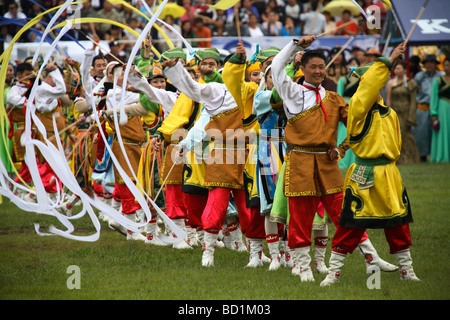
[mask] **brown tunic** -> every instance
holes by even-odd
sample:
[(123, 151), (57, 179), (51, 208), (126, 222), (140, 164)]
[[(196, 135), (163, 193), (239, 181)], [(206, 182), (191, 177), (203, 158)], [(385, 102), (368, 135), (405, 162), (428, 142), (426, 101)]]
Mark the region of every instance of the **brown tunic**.
[[(348, 109), (348, 104), (341, 96), (334, 92), (327, 91), (323, 101), (324, 108), (328, 116), (328, 123), (326, 120), (322, 109), (320, 103), (306, 111), (295, 116), (290, 119), (285, 129), (285, 140), (288, 146), (284, 182), (284, 192), (286, 197), (301, 196), (319, 196), (339, 192), (343, 190), (343, 185), (344, 181), (336, 160), (331, 162), (327, 153), (329, 148), (336, 147), (338, 122), (341, 121), (346, 124)], [(342, 155), (344, 150), (340, 150)]]
[[(140, 116), (134, 116), (129, 118), (127, 124), (123, 125), (119, 125), (120, 132), (126, 154), (130, 162), (134, 174), (137, 175), (140, 160), (142, 151), (141, 150), (141, 145), (147, 141)], [(135, 180), (132, 172), (120, 147), (120, 145), (116, 138), (115, 138), (112, 145), (112, 151), (128, 177), (133, 181)], [(116, 167), (114, 165), (115, 183), (118, 184), (124, 184), (124, 180), (119, 173)], [(113, 130), (115, 130), (114, 123), (110, 120), (110, 125)]]
[[(212, 142), (210, 144), (211, 153), (206, 161), (205, 182), (205, 187), (223, 187), (237, 189), (244, 188), (244, 177), (243, 175), (247, 154), (244, 129), (242, 120), (243, 116), (238, 107), (215, 116), (211, 120), (205, 127), (208, 135)], [(230, 135), (227, 142), (227, 129), (236, 130), (234, 135)]]

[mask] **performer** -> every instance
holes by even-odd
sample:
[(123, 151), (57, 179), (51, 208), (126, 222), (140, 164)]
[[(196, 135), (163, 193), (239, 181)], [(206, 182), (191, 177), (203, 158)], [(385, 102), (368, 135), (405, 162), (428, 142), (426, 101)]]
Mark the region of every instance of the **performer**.
[[(171, 110), (155, 133), (155, 137), (152, 142), (156, 150), (162, 147), (162, 142), (167, 142), (160, 178), (160, 185), (165, 181), (166, 195), (167, 216), (172, 219), (177, 226), (183, 229), (187, 229), (186, 220), (193, 225), (189, 225), (200, 231), (200, 226), (196, 223), (195, 218), (203, 209), (203, 205), (206, 201), (204, 193), (199, 195), (182, 192), (185, 166), (184, 162), (174, 163), (174, 150), (184, 136), (187, 130), (191, 129), (201, 112), (201, 105), (187, 97), (184, 93), (180, 93)], [(178, 49), (173, 51), (165, 52), (162, 56), (163, 64), (172, 59), (179, 59), (184, 66), (186, 63), (186, 55)], [(192, 248), (190, 244), (194, 245), (195, 243), (190, 237), (174, 245), (175, 248), (185, 249), (186, 248)]]
[[(159, 67), (155, 66), (148, 70), (147, 79), (143, 78), (137, 71), (133, 70), (129, 77), (129, 81), (133, 88), (142, 93), (139, 100), (144, 109), (141, 115), (154, 119), (153, 123), (159, 123), (159, 117), (168, 116), (178, 98), (178, 93), (165, 90), (166, 86), (166, 79)], [(146, 243), (161, 245), (166, 245), (156, 237), (157, 231), (156, 214), (153, 214), (151, 220), (146, 224), (145, 229), (147, 236)], [(156, 156), (156, 151), (150, 139), (145, 148), (145, 154), (141, 159), (139, 167), (141, 168), (153, 166), (154, 161), (153, 157)], [(150, 190), (150, 195), (153, 199), (154, 195), (153, 181), (146, 180), (142, 179), (141, 182), (146, 191)], [(186, 246), (182, 242), (174, 244), (174, 248), (182, 248)], [(139, 171), (138, 177), (144, 178), (143, 173)], [(144, 159), (153, 165), (146, 164), (144, 161)]]
[[(66, 88), (63, 76), (57, 66), (54, 62), (49, 62), (44, 69), (42, 73), (43, 79), (42, 83), (37, 87), (35, 99), (36, 113), (38, 117), (45, 127), (47, 134), (47, 139), (57, 147), (57, 143), (56, 139), (60, 139), (59, 131), (65, 128), (66, 124), (62, 109), (62, 104), (59, 99), (66, 94)], [(56, 200), (57, 189), (61, 190), (62, 186), (61, 182), (43, 156), (39, 152), (38, 156), (39, 162), (42, 166), (38, 169), (46, 191), (53, 200)], [(42, 133), (38, 132), (37, 138), (45, 143)], [(57, 128), (53, 127), (53, 117), (55, 117)]]
[[(263, 112), (255, 107), (259, 105), (256, 96), (260, 93), (266, 91), (266, 78), (264, 77), (259, 80), (259, 85), (254, 81), (245, 82), (246, 60), (244, 45), (239, 41), (235, 54), (228, 60), (223, 71), (225, 82), (237, 103), (242, 105), (241, 109), (248, 114), (245, 118), (244, 123), (250, 119), (254, 120), (254, 125), (250, 129), (255, 136), (259, 140), (259, 144), (255, 143), (249, 147), (249, 154), (247, 159), (246, 172), (247, 181), (246, 186), (251, 182), (252, 189), (248, 193), (252, 191), (257, 194), (256, 203), (250, 203), (250, 220), (248, 224), (252, 228), (245, 235), (250, 244), (250, 263), (246, 266), (253, 267), (257, 267), (261, 266), (265, 256), (263, 253), (263, 239), (268, 241), (271, 260), (270, 270), (276, 269), (279, 265), (278, 234), (278, 225), (269, 221), (269, 216), (270, 208), (268, 208), (267, 197), (260, 185), (261, 179), (266, 179), (268, 174), (261, 174), (261, 165), (260, 148), (265, 148), (271, 128), (269, 122), (272, 126), (276, 126), (278, 115), (274, 114), (275, 125), (272, 121), (265, 122), (268, 110)], [(280, 50), (274, 47), (258, 52), (256, 59), (260, 67), (260, 72), (264, 73), (270, 65), (273, 58)], [(263, 166), (268, 166), (270, 171), (270, 160), (266, 156), (262, 161), (264, 162)], [(264, 136), (260, 136), (260, 129), (261, 125), (265, 125)], [(274, 155), (281, 150), (274, 150)], [(273, 169), (278, 173), (278, 167)], [(273, 160), (277, 163), (276, 156)], [(260, 159), (254, 162), (254, 158)], [(270, 94), (266, 100), (269, 101)]]
[(430, 99), (430, 113), (432, 121), (433, 130), (432, 137), (432, 144), (431, 149), (430, 162), (450, 162), (450, 144), (449, 146), (450, 136), (450, 57), (447, 57), (443, 63), (444, 75), (436, 79), (433, 84)]
[[(18, 173), (20, 177), (26, 184), (30, 183), (32, 179), (28, 167), (24, 161), (25, 147), (21, 145), (20, 141), (21, 137), (24, 132), (25, 118), (25, 105), (34, 80), (32, 65), (24, 62), (17, 66), (17, 77), (18, 81), (12, 85), (7, 94), (6, 98), (8, 106), (7, 110), (10, 123), (8, 138), (12, 140), (12, 149), (11, 158), (14, 164), (20, 164), (20, 168)], [(20, 188), (15, 188), (14, 193), (23, 198), (29, 194), (26, 191)], [(18, 176), (13, 180), (21, 185), (22, 183)], [(35, 135), (35, 129), (32, 129), (32, 134)]]
[[(306, 79), (302, 85), (296, 84), (287, 75), (284, 68), (297, 52), (310, 46), (317, 37), (311, 36), (289, 43), (275, 58), (272, 64), (272, 76), (274, 85), (283, 101), (283, 106), (288, 122), (285, 129), (285, 141), (287, 145), (287, 154), (284, 178), (284, 193), (289, 199), (289, 232), (288, 245), (295, 250), (294, 264), (298, 265), (300, 269), (300, 277), (302, 281), (314, 281), (310, 261), (311, 230), (315, 213), (320, 201), (335, 225), (339, 223), (339, 217), (342, 201), (343, 179), (337, 163), (338, 156), (343, 157), (348, 147), (345, 141), (340, 146), (336, 146), (338, 121), (346, 122), (347, 118), (348, 106), (344, 99), (335, 92), (325, 90), (321, 85), (325, 75), (325, 58), (321, 51), (311, 50), (304, 53), (302, 57), (301, 67)], [(374, 264), (382, 264), (382, 268), (388, 270), (397, 268), (379, 259), (366, 233), (360, 241), (366, 255), (372, 254)]]
[[(206, 161), (205, 178), (205, 186), (210, 188), (207, 203), (202, 216), (202, 225), (205, 231), (202, 261), (202, 266), (214, 266), (214, 248), (226, 216), (231, 191), (236, 203), (241, 222), (241, 215), (248, 215), (245, 200), (245, 194), (243, 176), (245, 161), (245, 141), (242, 134), (244, 130), (242, 121), (243, 115), (232, 96), (224, 84), (216, 82), (211, 82), (203, 84), (195, 82), (181, 64), (175, 58), (162, 64), (163, 71), (175, 86), (193, 100), (204, 104), (205, 109), (211, 118), (205, 128), (206, 132), (212, 135), (213, 140), (210, 145), (211, 154)], [(196, 54), (201, 58), (199, 69), (205, 68), (207, 74), (214, 74), (214, 69), (217, 69), (217, 61), (220, 57), (219, 52), (214, 48), (199, 50)], [(226, 133), (226, 129), (234, 130), (232, 135)]]
[(357, 246), (366, 228), (383, 228), (390, 248), (390, 252), (395, 255), (401, 270), (401, 279), (418, 280), (412, 267), (412, 260), (410, 254), (411, 239), (409, 229), (409, 224), (412, 220), (410, 202), (397, 167), (396, 162), (400, 155), (401, 143), (401, 137), (398, 118), (396, 112), (391, 108), (385, 106), (381, 97), (380, 92), (389, 78), (393, 63), (404, 54), (405, 49), (401, 43), (393, 52), (389, 58), (379, 57), (375, 62), (353, 71), (359, 74), (361, 81), (357, 91), (350, 101), (350, 105), (347, 125), (349, 142), (356, 156), (356, 161), (349, 169), (345, 178), (345, 192), (339, 224), (333, 238), (332, 249), (327, 277), (322, 281), (321, 286), (325, 286), (338, 282), (341, 270), (347, 253), (352, 253)]
[[(114, 137), (112, 145), (112, 151), (125, 172), (132, 181), (135, 181), (131, 169), (136, 175), (141, 157), (141, 146), (146, 142), (146, 138), (142, 123), (140, 116), (131, 116), (125, 125), (118, 125), (126, 154), (131, 164), (131, 168), (129, 167), (119, 143), (116, 133), (117, 131), (115, 123), (108, 117), (108, 122), (114, 133)], [(121, 211), (124, 216), (133, 221), (136, 221), (136, 212), (142, 209), (118, 172), (116, 166), (113, 166), (114, 170), (115, 183), (113, 197), (119, 197), (122, 207)], [(122, 87), (127, 85), (123, 81), (123, 71), (122, 66), (118, 64), (114, 64), (107, 69), (108, 73), (117, 77), (117, 87), (108, 92), (106, 101), (107, 109), (115, 110), (121, 101), (122, 93)], [(131, 105), (139, 102), (139, 94), (134, 92), (125, 91), (124, 101), (125, 105)], [(127, 230), (127, 240), (141, 240), (145, 241), (147, 238), (140, 233)]]
[[(343, 76), (338, 79), (337, 88), (336, 92), (344, 98), (347, 103), (348, 103), (355, 92), (359, 85), (359, 79), (354, 77)], [(339, 160), (338, 164), (340, 168), (348, 168), (354, 161), (355, 157), (353, 151), (350, 149), (348, 149), (345, 154), (345, 157)], [(346, 138), (347, 134), (347, 130), (345, 126), (342, 122), (339, 122), (338, 129), (338, 133), (337, 140), (339, 144)]]

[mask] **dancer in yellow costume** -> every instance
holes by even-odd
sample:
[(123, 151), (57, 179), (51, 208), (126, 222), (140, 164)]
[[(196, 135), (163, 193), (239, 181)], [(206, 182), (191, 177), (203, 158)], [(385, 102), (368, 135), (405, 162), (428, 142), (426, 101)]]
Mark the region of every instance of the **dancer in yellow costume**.
[(366, 228), (383, 228), (392, 254), (395, 254), (401, 270), (401, 279), (418, 280), (412, 267), (412, 260), (410, 254), (411, 239), (409, 229), (409, 224), (412, 220), (409, 199), (403, 184), (396, 162), (400, 156), (401, 144), (401, 137), (398, 117), (394, 110), (384, 105), (382, 98), (379, 94), (389, 77), (394, 62), (404, 54), (405, 49), (401, 43), (393, 52), (389, 59), (381, 57), (374, 62), (352, 72), (362, 78), (358, 89), (350, 101), (347, 123), (347, 139), (356, 157), (355, 163), (351, 165), (345, 178), (345, 190), (343, 206), (336, 232), (333, 240), (329, 271), (321, 286), (325, 286), (338, 282), (346, 254), (353, 252)]

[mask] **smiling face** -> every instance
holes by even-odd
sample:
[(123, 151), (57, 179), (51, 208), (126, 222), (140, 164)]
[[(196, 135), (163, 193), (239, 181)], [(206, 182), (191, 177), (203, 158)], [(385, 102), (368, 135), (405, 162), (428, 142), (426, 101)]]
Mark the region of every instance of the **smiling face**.
[(321, 58), (317, 57), (313, 57), (308, 60), (308, 62), (304, 66), (302, 65), (301, 69), (304, 73), (305, 81), (314, 85), (317, 87), (323, 82), (325, 76), (326, 70), (325, 60)]

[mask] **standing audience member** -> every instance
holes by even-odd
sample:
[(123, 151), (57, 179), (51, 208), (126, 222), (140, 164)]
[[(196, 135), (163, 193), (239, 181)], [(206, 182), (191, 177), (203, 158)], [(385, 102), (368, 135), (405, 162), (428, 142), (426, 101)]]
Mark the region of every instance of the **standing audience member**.
[(264, 32), (265, 32), (267, 36), (280, 36), (283, 25), (279, 20), (279, 19), (278, 15), (274, 12), (270, 12), (267, 14), (268, 20), (262, 23), (262, 28)]
[(290, 17), (293, 19), (294, 19), (295, 24), (299, 23), (299, 17), (302, 12), (302, 8), (299, 3), (298, 4), (296, 0), (289, 0), (285, 1), (287, 2), (284, 8), (284, 14), (285, 18)]
[(408, 79), (407, 74), (407, 67), (406, 62), (400, 60), (394, 70), (395, 77), (387, 82), (387, 96), (386, 105), (394, 109), (398, 116), (400, 125), (402, 144), (400, 157), (397, 161), (397, 164), (412, 163), (418, 163), (420, 160), (415, 138), (411, 128), (416, 125), (416, 98), (418, 87), (416, 83), (413, 79)]
[(252, 14), (249, 17), (249, 23), (247, 27), (248, 29), (249, 35), (254, 38), (261, 37), (262, 37), (265, 35), (263, 30), (262, 30), (261, 26), (258, 22), (258, 19), (256, 15)]
[(432, 85), (435, 79), (444, 74), (436, 69), (439, 63), (435, 55), (427, 55), (423, 61), (423, 67), (426, 69), (417, 73), (414, 78), (415, 82), (419, 85), (419, 90), (417, 94), (417, 126), (413, 128), (414, 134), (422, 163), (427, 161), (427, 157), (430, 153), (432, 128), (430, 114), (430, 96)]
[[(312, 3), (305, 13), (300, 14), (300, 20), (303, 24), (303, 29), (302, 33), (305, 35), (309, 33), (313, 35), (317, 35), (323, 33), (327, 26), (326, 18), (322, 13), (318, 12), (317, 17), (316, 15), (317, 3)], [(314, 20), (314, 26), (312, 24)]]
[(203, 48), (207, 48), (211, 47), (211, 40), (207, 40), (212, 38), (212, 34), (211, 30), (207, 27), (205, 25), (202, 18), (195, 18), (195, 24), (194, 31), (198, 37), (202, 39), (203, 40), (198, 41), (198, 47)]
[[(354, 22), (353, 22), (348, 25), (347, 26), (336, 31), (336, 35), (341, 35), (348, 36), (357, 35), (358, 31), (358, 25)], [(336, 26), (338, 27), (345, 23), (349, 22), (351, 19), (351, 12), (348, 10), (344, 10), (342, 14), (342, 18), (339, 22), (338, 21)]]
[(299, 34), (299, 29), (296, 25), (294, 19), (290, 17), (286, 17), (285, 20), (284, 25), (281, 30), (281, 36), (292, 36), (290, 37), (298, 36)]
[(443, 63), (443, 67), (445, 74), (440, 77), (435, 79), (432, 88), (430, 100), (430, 114), (432, 122), (432, 126), (433, 130), (432, 135), (432, 140), (430, 162), (450, 162), (450, 57), (446, 57)]

